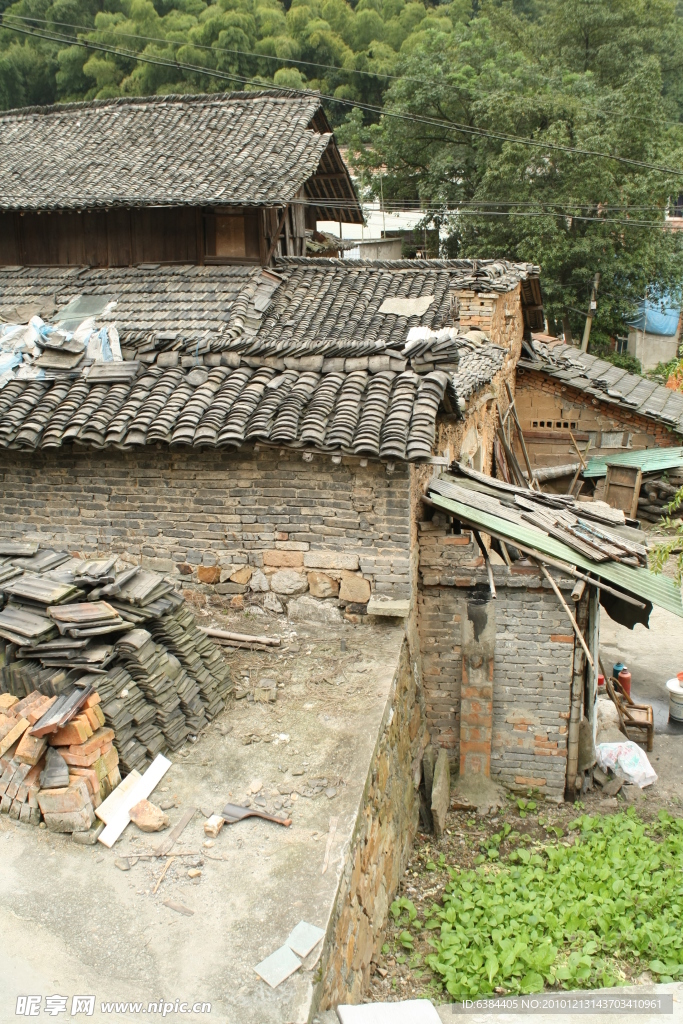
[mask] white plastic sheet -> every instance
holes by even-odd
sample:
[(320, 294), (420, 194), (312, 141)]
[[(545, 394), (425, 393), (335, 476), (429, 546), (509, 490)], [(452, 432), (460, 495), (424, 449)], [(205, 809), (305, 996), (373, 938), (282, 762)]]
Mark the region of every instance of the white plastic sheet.
[(622, 742), (598, 744), (596, 748), (597, 763), (602, 770), (611, 769), (616, 776), (642, 789), (656, 782), (658, 778), (650, 763), (646, 753), (634, 742), (629, 739)]

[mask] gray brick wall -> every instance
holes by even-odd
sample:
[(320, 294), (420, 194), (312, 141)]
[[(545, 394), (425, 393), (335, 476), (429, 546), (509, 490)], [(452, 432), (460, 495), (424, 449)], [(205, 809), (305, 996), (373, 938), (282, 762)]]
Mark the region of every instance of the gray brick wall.
[(329, 456), (316, 455), (307, 463), (300, 453), (273, 449), (229, 451), (221, 450), (174, 450), (152, 446), (133, 451), (70, 449), (41, 452), (4, 451), (0, 456), (0, 535), (7, 538), (32, 537), (87, 554), (112, 551), (173, 575), (181, 564), (193, 571), (182, 580), (197, 581), (199, 566), (218, 566), (227, 572), (243, 563), (260, 568), (266, 550), (354, 553), (358, 558), (358, 570), (370, 580), (373, 590), (399, 598), (410, 597), (409, 467), (398, 462), (391, 473), (379, 462), (344, 459), (336, 465)]
[[(509, 788), (521, 790), (533, 787), (548, 795), (560, 796), (565, 792), (566, 746), (574, 647), (572, 626), (549, 585), (534, 568), (519, 566), (510, 571), (505, 567), (493, 567), (496, 586), (496, 644), (494, 664), (491, 776)], [(460, 697), (462, 678), (461, 624), (466, 615), (466, 596), (473, 586), (488, 586), (479, 551), (467, 533), (454, 540), (439, 521), (420, 525), (420, 577), (418, 613), (427, 725), (433, 742), (447, 748), (454, 763), (459, 765)], [(574, 581), (556, 578), (567, 598)]]

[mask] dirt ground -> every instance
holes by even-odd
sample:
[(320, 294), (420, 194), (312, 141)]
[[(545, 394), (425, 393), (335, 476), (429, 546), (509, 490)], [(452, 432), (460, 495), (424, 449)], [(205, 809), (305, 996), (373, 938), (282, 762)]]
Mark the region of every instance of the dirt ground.
[[(650, 629), (638, 625), (631, 631), (611, 621), (603, 611), (601, 619), (601, 655), (606, 668), (618, 660), (628, 665), (633, 675), (632, 691), (634, 699), (653, 704), (656, 729), (654, 751), (649, 755), (659, 781), (642, 791), (628, 785), (616, 798), (606, 799), (597, 786), (577, 803), (554, 806), (537, 799), (536, 809), (521, 816), (516, 796), (494, 817), (484, 818), (470, 812), (453, 811), (448, 816), (445, 834), (439, 839), (419, 831), (415, 841), (413, 854), (397, 895), (411, 899), (423, 921), (431, 904), (438, 902), (449, 879), (446, 865), (471, 868), (493, 834), (500, 832), (506, 822), (511, 826), (510, 835), (500, 845), (501, 858), (521, 844), (529, 848), (558, 838), (553, 829), (565, 829), (578, 814), (612, 814), (634, 805), (642, 818), (652, 818), (662, 807), (683, 818), (683, 727), (669, 721), (666, 681), (683, 669), (683, 620), (655, 607), (650, 619)], [(366, 997), (371, 1000), (397, 1000), (428, 996), (438, 1003), (447, 999), (423, 959), (431, 951), (425, 931), (415, 938), (414, 951), (404, 950), (398, 938), (406, 925), (395, 926), (390, 915), (385, 943)], [(650, 982), (651, 977), (643, 975), (628, 980)]]

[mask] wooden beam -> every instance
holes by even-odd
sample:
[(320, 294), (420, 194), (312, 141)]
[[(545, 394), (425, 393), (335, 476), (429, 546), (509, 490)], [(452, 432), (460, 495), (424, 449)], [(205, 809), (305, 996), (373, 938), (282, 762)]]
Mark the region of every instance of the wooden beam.
[(276, 231), (271, 241), (268, 251), (266, 255), (265, 263), (266, 267), (270, 262), (278, 242), (279, 241), (285, 224), (285, 220), (287, 216), (289, 207), (285, 206), (279, 219)]

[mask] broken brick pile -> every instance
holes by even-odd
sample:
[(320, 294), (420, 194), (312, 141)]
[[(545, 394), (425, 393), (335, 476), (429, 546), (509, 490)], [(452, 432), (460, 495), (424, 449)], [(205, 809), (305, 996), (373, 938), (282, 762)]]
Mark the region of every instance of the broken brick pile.
[[(11, 694), (0, 694), (0, 812), (26, 823), (39, 825), (42, 819), (49, 830), (59, 832), (86, 832), (95, 821), (95, 809), (121, 782), (118, 753), (113, 744), (114, 731), (105, 727), (100, 695), (95, 692), (90, 693), (77, 716), (57, 731), (45, 737), (33, 736), (31, 731), (57, 699), (35, 691), (20, 701)], [(68, 785), (50, 786), (44, 770), (48, 747), (52, 747), (60, 756), (68, 772)]]

